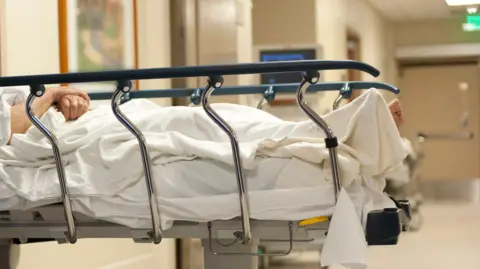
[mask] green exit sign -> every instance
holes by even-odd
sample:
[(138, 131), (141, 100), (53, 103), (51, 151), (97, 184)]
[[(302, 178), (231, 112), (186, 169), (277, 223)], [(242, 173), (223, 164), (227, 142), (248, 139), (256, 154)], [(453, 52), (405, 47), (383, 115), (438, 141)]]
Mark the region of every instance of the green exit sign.
[(480, 15), (468, 15), (467, 14), (465, 23), (463, 25), (463, 30), (466, 31), (480, 31)]

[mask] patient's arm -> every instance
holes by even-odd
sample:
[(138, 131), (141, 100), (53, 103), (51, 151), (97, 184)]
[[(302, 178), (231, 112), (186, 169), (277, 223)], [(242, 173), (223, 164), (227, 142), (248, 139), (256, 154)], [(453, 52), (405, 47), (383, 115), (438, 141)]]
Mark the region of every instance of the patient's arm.
[[(51, 88), (46, 90), (43, 96), (34, 100), (32, 107), (34, 114), (39, 117), (43, 115), (49, 108), (55, 104), (58, 104), (58, 108), (64, 115), (67, 121), (76, 119), (87, 112), (90, 100), (87, 93), (75, 89), (64, 87), (59, 88)], [(31, 123), (26, 113), (25, 102), (10, 107), (10, 118), (11, 134), (8, 142), (9, 144), (13, 134), (20, 133), (25, 133), (31, 125)]]
[[(13, 134), (18, 133), (25, 133), (28, 128), (30, 127), (31, 123), (26, 113), (25, 102), (23, 102), (18, 104), (11, 107), (10, 112), (10, 119), (11, 133), (10, 138), (8, 143), (10, 143), (11, 138)], [(47, 90), (43, 96), (34, 100), (33, 107), (33, 111), (35, 115), (39, 116), (43, 115), (54, 102), (54, 94), (50, 91)]]

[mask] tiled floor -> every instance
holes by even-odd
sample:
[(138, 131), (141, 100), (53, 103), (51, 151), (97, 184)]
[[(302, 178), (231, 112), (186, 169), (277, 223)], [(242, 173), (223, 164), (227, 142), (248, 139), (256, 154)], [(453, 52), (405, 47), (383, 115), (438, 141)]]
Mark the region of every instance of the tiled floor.
[[(422, 210), (424, 215), (425, 222), (421, 231), (414, 233), (407, 233), (402, 236), (398, 245), (390, 247), (373, 247), (369, 249), (368, 264), (368, 269), (451, 269), (455, 268), (468, 269), (480, 269), (480, 205), (454, 204), (438, 203), (423, 206)], [(296, 257), (300, 264), (291, 264), (280, 266), (272, 266), (273, 269), (318, 269), (319, 267), (316, 261), (318, 255), (314, 253), (304, 253)]]

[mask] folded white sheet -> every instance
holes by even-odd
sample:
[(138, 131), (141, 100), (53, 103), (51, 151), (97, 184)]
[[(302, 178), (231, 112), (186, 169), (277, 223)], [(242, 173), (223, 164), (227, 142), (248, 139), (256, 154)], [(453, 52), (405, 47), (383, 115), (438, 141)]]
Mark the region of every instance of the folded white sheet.
[[(181, 107), (160, 107), (146, 100), (135, 100), (121, 106), (122, 110), (144, 133), (153, 163), (152, 169), (161, 212), (162, 225), (165, 229), (174, 220), (206, 221), (231, 218), (239, 215), (238, 198), (230, 144), (227, 135), (211, 121), (201, 108)], [(312, 121), (286, 122), (256, 108), (227, 104), (214, 104), (214, 108), (234, 129), (240, 142), (240, 150), (248, 183), (251, 217), (259, 219), (296, 220), (332, 213), (334, 204), (330, 165), (322, 131)], [(74, 199), (74, 209), (88, 215), (138, 228), (149, 227), (149, 211), (140, 153), (136, 139), (114, 117), (109, 106), (101, 106), (73, 122), (66, 123), (62, 115), (51, 109), (41, 120), (57, 135), (62, 153), (70, 192)], [(396, 168), (407, 154), (384, 99), (373, 88), (351, 103), (324, 116), (339, 139), (339, 164), (342, 183), (355, 205), (359, 224), (369, 210), (389, 206), (389, 202), (383, 194), (383, 175)], [(51, 147), (47, 139), (35, 128), (30, 128), (26, 134), (13, 136), (11, 146), (0, 147), (0, 194), (2, 204), (18, 208), (26, 208), (57, 201), (60, 194), (58, 181)]]

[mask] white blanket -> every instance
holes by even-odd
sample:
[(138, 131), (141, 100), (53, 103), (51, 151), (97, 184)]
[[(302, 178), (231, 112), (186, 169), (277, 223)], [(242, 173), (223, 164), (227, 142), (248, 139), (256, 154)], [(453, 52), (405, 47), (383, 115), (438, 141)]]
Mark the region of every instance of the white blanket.
[[(148, 226), (148, 207), (140, 153), (137, 141), (114, 117), (108, 105), (91, 111), (76, 121), (66, 123), (62, 115), (54, 110), (48, 111), (42, 120), (57, 136), (65, 165), (69, 189), (74, 199), (74, 210), (93, 216), (125, 224), (135, 228)], [(285, 166), (293, 169), (278, 169), (277, 179), (288, 177), (291, 181), (289, 186), (279, 190), (255, 189), (250, 193), (250, 206), (253, 218), (264, 219), (285, 219), (296, 220), (332, 212), (333, 200), (331, 184), (331, 175), (328, 151), (324, 146), (324, 133), (311, 121), (297, 122), (286, 122), (255, 108), (229, 104), (216, 104), (212, 107), (233, 127), (240, 142), (240, 149), (246, 174), (257, 181), (262, 179), (255, 177), (262, 158), (288, 159)], [(239, 214), (238, 198), (234, 182), (231, 148), (227, 135), (207, 117), (202, 108), (180, 107), (160, 107), (148, 100), (135, 100), (122, 105), (121, 110), (144, 132), (153, 164), (153, 175), (155, 183), (166, 183), (174, 186), (182, 176), (179, 169), (167, 178), (166, 173), (175, 165), (185, 164), (187, 168), (191, 160), (200, 159), (211, 160), (230, 169), (232, 177), (225, 178), (225, 183), (232, 187), (202, 194), (185, 192), (182, 188), (188, 188), (187, 182), (177, 187), (178, 192), (173, 191), (167, 192), (159, 184), (155, 185), (161, 207), (162, 224), (166, 229), (169, 221), (177, 219), (200, 221), (231, 218)], [(381, 193), (383, 175), (396, 168), (407, 154), (384, 99), (373, 88), (350, 104), (330, 113), (324, 117), (339, 139), (339, 163), (342, 185), (353, 193)], [(0, 200), (19, 201), (16, 207), (26, 208), (57, 200), (60, 194), (52, 150), (48, 141), (36, 128), (30, 128), (26, 134), (13, 136), (11, 146), (0, 147), (0, 178), (6, 184), (0, 184)], [(318, 175), (318, 185), (305, 186), (303, 182), (312, 176), (314, 170)], [(304, 167), (297, 171), (291, 162), (309, 163), (310, 169)], [(204, 178), (210, 178), (209, 170), (205, 170)], [(183, 204), (182, 210), (177, 209), (176, 204)], [(329, 203), (321, 199), (328, 196)], [(298, 178), (299, 186), (294, 183)]]
[[(73, 173), (81, 173), (82, 177), (72, 176), (68, 182), (73, 194), (92, 195), (108, 195), (117, 194), (136, 177), (142, 173), (141, 159), (137, 141), (114, 117), (109, 107), (105, 106), (88, 113), (77, 121), (65, 123), (63, 116), (54, 110), (49, 110), (42, 120), (57, 136), (67, 170)], [(323, 116), (339, 139), (339, 160), (342, 183), (346, 187), (359, 175), (370, 177), (380, 176), (398, 165), (407, 154), (384, 99), (376, 90), (370, 90), (350, 104)], [(231, 147), (227, 135), (211, 121), (201, 108), (179, 107), (162, 108), (147, 100), (135, 100), (122, 106), (122, 110), (143, 132), (148, 142), (148, 148), (154, 164), (164, 164), (175, 161), (197, 158), (207, 158), (233, 165)], [(284, 158), (294, 157), (323, 166), (329, 172), (328, 151), (324, 146), (323, 133), (312, 121), (296, 122), (286, 122), (255, 108), (229, 104), (215, 104), (214, 108), (235, 130), (239, 140), (244, 169), (251, 169), (256, 156), (266, 156)], [(14, 136), (10, 146), (0, 147), (0, 176), (21, 195), (32, 201), (59, 196), (59, 189), (50, 185), (56, 184), (53, 154), (48, 140), (35, 128), (30, 128), (26, 134)]]

